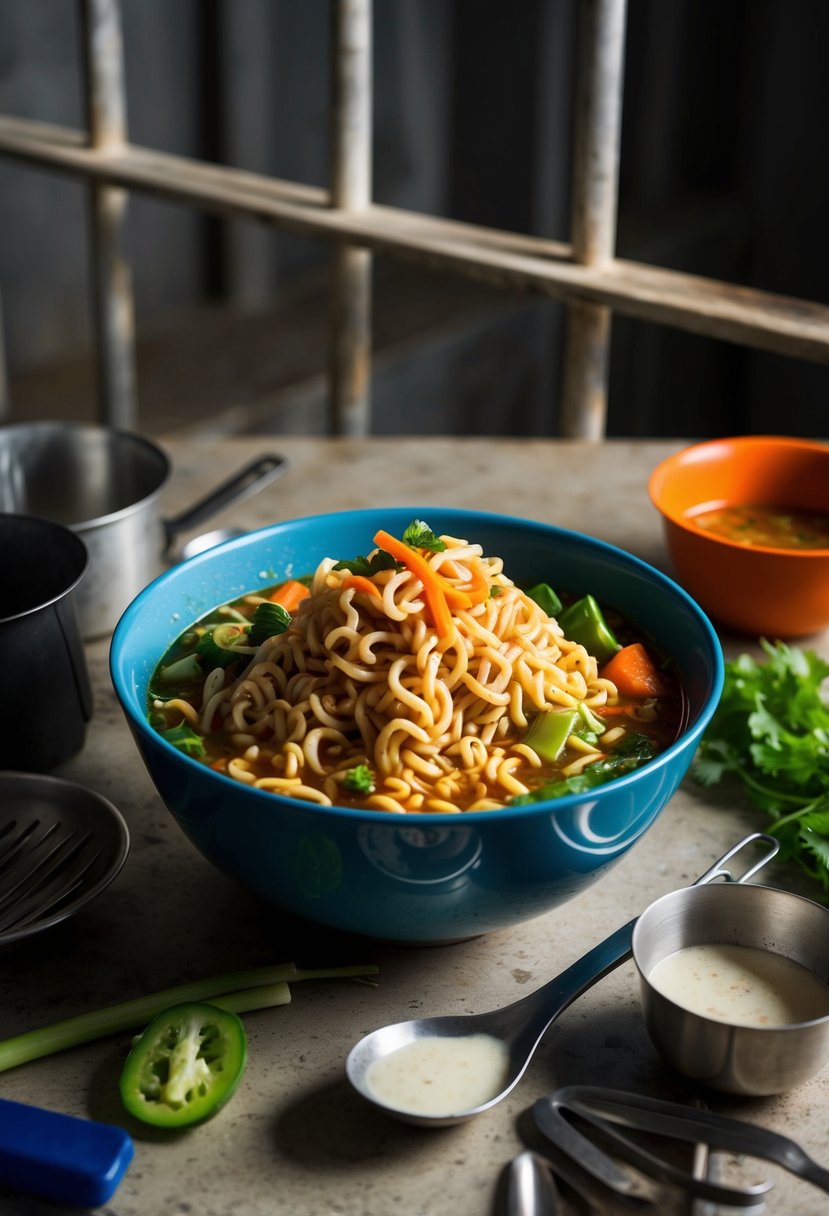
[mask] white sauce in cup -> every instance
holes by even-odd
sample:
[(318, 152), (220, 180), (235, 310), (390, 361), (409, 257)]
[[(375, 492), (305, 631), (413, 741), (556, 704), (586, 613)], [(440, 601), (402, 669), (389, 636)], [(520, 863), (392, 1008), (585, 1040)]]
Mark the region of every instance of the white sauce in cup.
[(371, 1064), (366, 1073), (366, 1087), (379, 1102), (403, 1112), (436, 1117), (466, 1112), (488, 1101), (502, 1091), (507, 1079), (508, 1055), (506, 1045), (489, 1034), (475, 1034), (456, 1037), (426, 1036), (415, 1040)]
[(764, 1027), (779, 1027), (802, 1023), (829, 1015), (829, 986), (805, 967), (784, 956), (760, 948), (725, 944), (687, 946), (659, 961), (648, 975), (649, 982), (660, 993), (689, 1012), (732, 1025)]

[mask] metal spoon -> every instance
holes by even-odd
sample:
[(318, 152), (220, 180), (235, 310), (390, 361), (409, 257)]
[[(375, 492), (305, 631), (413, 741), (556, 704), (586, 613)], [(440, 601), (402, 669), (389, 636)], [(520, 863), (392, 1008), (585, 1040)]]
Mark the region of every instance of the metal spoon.
[[(578, 997), (617, 966), (630, 957), (634, 919), (621, 927), (555, 978), (524, 998), (503, 1008), (472, 1015), (454, 1015), (417, 1019), (380, 1028), (361, 1039), (352, 1049), (346, 1060), (347, 1077), (355, 1090), (374, 1105), (397, 1118), (421, 1126), (448, 1126), (465, 1121), (490, 1109), (508, 1095), (522, 1077), (543, 1035), (555, 1019)], [(507, 1064), (501, 1089), (488, 1100), (468, 1109), (438, 1114), (399, 1108), (384, 1101), (372, 1089), (370, 1071), (375, 1063), (419, 1039), (428, 1038), (458, 1039), (481, 1034), (490, 1036), (506, 1047)], [(729, 881), (746, 882), (777, 854), (779, 842), (764, 833), (753, 833), (734, 846), (692, 885), (700, 885), (722, 878)], [(736, 880), (724, 866), (738, 853), (754, 841), (762, 841), (768, 846), (762, 857)]]
[(190, 539), (181, 548), (181, 560), (185, 561), (212, 548), (225, 541), (245, 534), (248, 529), (238, 526), (231, 526), (213, 530), (207, 533), (202, 533)]

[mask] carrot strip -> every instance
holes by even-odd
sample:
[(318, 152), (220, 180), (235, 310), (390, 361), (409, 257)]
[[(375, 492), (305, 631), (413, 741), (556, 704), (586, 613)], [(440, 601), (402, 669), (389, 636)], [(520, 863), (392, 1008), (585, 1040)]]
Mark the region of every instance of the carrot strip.
[(469, 584), (464, 584), (460, 590), (469, 597), (471, 606), (485, 602), (490, 596), (490, 585), (485, 573), (479, 561), (474, 561), (469, 564), (472, 572), (472, 578)]
[[(374, 536), (374, 542), (417, 576), (424, 584), (424, 589), (427, 583), (440, 589), (450, 607), (457, 608), (467, 608), (472, 606), (472, 600), (469, 593), (455, 586), (433, 569), (419, 551), (398, 540), (382, 530)], [(379, 537), (384, 538), (384, 543), (380, 543)], [(394, 546), (394, 552), (389, 546)]]
[(271, 602), (281, 605), (286, 611), (293, 613), (301, 601), (309, 596), (309, 589), (305, 584), (297, 580), (289, 580), (284, 583), (269, 597)]
[(664, 686), (657, 668), (651, 659), (642, 643), (637, 642), (621, 648), (600, 671), (601, 676), (613, 682), (622, 695), (637, 697), (658, 696), (664, 694)]
[(382, 593), (379, 589), (376, 584), (366, 577), (361, 575), (350, 575), (343, 579), (341, 586), (344, 589), (353, 588), (357, 591), (370, 595), (382, 600)]
[(439, 574), (431, 571), (431, 567), (427, 566), (450, 607), (457, 608), (468, 608), (472, 606), (472, 600), (470, 594), (466, 591), (451, 584)]
[(384, 530), (379, 530), (374, 538), (374, 543), (407, 568), (422, 583), (426, 600), (430, 610), (435, 628), (440, 638), (448, 641), (454, 636), (454, 629), (446, 587), (455, 590), (433, 570), (427, 561), (417, 550), (413, 549)]

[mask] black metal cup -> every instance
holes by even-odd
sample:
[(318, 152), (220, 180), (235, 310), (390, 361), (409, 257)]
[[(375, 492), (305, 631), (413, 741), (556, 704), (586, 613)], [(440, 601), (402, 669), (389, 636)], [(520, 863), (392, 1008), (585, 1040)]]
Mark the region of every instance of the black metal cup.
[(0, 513), (0, 767), (34, 772), (51, 769), (82, 749), (87, 724), (92, 714), (92, 697), (86, 659), (76, 613), (74, 590), (86, 571), (88, 556), (84, 541), (68, 528), (37, 517)]

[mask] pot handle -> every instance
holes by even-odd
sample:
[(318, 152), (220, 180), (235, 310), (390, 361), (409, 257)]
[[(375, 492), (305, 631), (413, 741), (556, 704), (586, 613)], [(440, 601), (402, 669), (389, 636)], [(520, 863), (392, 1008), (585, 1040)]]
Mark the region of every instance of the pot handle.
[(197, 526), (229, 504), (247, 497), (284, 472), (289, 464), (284, 456), (271, 454), (256, 459), (238, 471), (202, 498), (172, 518), (162, 520), (164, 532), (164, 554), (168, 551), (176, 535)]

